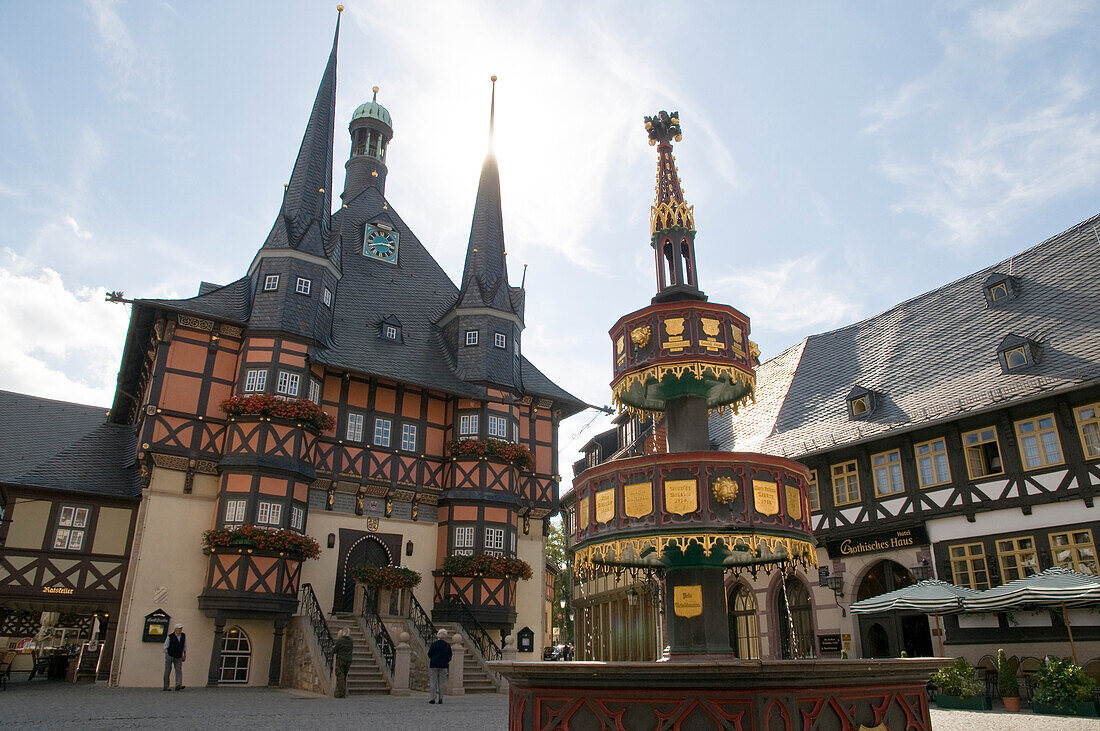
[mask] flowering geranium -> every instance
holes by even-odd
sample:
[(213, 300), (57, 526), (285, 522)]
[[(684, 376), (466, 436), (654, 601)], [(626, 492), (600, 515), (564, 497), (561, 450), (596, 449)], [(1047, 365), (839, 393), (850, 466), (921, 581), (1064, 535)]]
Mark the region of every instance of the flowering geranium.
[(320, 545), (310, 536), (286, 529), (270, 529), (260, 528), (253, 525), (244, 525), (236, 528), (218, 528), (205, 531), (202, 536), (204, 547), (214, 549), (232, 547), (236, 545), (244, 544), (261, 551), (281, 552), (300, 560), (315, 559), (320, 556)]
[(468, 556), (450, 556), (445, 559), (442, 568), (443, 573), (460, 577), (482, 576), (488, 578), (501, 578), (529, 580), (532, 576), (532, 570), (529, 564), (521, 559), (483, 554)]
[(333, 418), (308, 399), (286, 400), (267, 394), (255, 394), (244, 396), (233, 396), (222, 402), (221, 407), (229, 416), (256, 415), (300, 421), (319, 431), (331, 430), (335, 423)]
[(384, 566), (378, 566), (366, 564), (362, 564), (353, 568), (351, 572), (354, 579), (368, 586), (373, 586), (388, 590), (409, 589), (418, 585), (421, 581), (421, 576), (418, 572), (404, 567)]
[(521, 470), (530, 470), (534, 464), (534, 458), (531, 452), (524, 446), (496, 439), (488, 439), (482, 440), (470, 439), (468, 440), (451, 441), (446, 444), (448, 454), (452, 456), (459, 456), (496, 457), (509, 462)]

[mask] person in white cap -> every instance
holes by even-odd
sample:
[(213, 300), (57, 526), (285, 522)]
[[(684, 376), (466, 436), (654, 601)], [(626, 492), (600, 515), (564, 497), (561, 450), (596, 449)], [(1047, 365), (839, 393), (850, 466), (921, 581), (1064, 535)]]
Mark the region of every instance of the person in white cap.
[(165, 664), (163, 682), (163, 691), (170, 691), (170, 677), (172, 668), (175, 668), (176, 681), (175, 690), (184, 690), (182, 671), (182, 665), (187, 656), (186, 638), (182, 624), (176, 624), (174, 630), (166, 639), (164, 644)]
[(443, 694), (449, 671), (449, 666), (452, 656), (452, 650), (447, 640), (447, 633), (446, 629), (440, 629), (437, 634), (437, 638), (428, 649), (430, 690), (430, 704), (443, 703)]

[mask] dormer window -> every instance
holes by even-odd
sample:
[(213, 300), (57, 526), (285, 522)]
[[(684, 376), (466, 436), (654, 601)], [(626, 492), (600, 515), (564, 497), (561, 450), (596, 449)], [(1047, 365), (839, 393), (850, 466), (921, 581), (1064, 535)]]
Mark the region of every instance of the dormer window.
[(846, 399), (850, 419), (865, 419), (874, 411), (876, 404), (875, 392), (861, 386), (856, 385), (849, 393)]
[(379, 336), (384, 339), (400, 343), (403, 342), (403, 329), (401, 324), (394, 316), (390, 315), (382, 319), (379, 325)]
[(1019, 279), (1012, 275), (995, 272), (986, 279), (983, 288), (988, 307), (997, 307), (1017, 297), (1019, 292)]
[(1013, 334), (1009, 334), (1003, 339), (998, 347), (998, 356), (1003, 372), (1012, 372), (1025, 369), (1039, 362), (1040, 358), (1040, 346), (1036, 341)]

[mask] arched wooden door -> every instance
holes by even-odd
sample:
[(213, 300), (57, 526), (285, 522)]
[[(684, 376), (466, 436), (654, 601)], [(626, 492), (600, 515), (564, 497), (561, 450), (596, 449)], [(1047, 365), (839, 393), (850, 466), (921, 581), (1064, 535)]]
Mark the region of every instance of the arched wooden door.
[[(381, 542), (371, 536), (366, 536), (355, 543), (349, 550), (344, 560), (344, 570), (338, 573), (334, 594), (336, 598), (334, 612), (353, 612), (354, 604), (355, 581), (351, 574), (352, 569), (362, 564), (367, 564), (377, 566), (388, 566), (391, 562), (388, 550)], [(369, 602), (375, 597), (368, 597)]]

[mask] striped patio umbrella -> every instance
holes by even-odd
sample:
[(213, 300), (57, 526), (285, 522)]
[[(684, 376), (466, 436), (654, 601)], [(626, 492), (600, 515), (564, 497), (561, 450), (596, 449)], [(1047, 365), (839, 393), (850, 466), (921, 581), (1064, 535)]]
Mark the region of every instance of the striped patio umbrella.
[(1100, 577), (1079, 573), (1063, 567), (1053, 567), (1040, 573), (1004, 584), (980, 593), (976, 596), (964, 600), (963, 607), (964, 611), (996, 612), (1017, 609), (1052, 607), (1061, 607), (1063, 620), (1066, 626), (1073, 659), (1077, 663), (1075, 643), (1066, 607), (1100, 606)]
[(853, 614), (863, 614), (899, 610), (916, 610), (930, 614), (954, 613), (962, 610), (964, 601), (979, 594), (976, 590), (958, 586), (936, 579), (928, 579), (900, 589), (853, 603), (850, 608)]
[(853, 603), (850, 607), (852, 614), (865, 614), (898, 610), (915, 610), (935, 616), (941, 656), (944, 654), (943, 641), (943, 632), (939, 615), (962, 611), (964, 601), (981, 593), (966, 587), (961, 587), (936, 579), (927, 579), (903, 588)]

